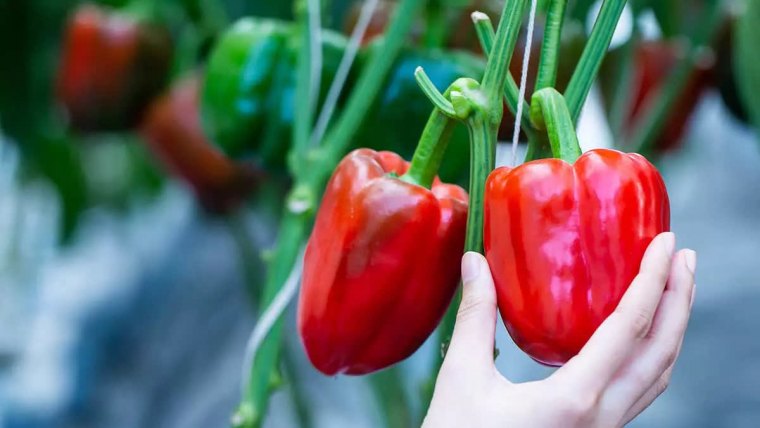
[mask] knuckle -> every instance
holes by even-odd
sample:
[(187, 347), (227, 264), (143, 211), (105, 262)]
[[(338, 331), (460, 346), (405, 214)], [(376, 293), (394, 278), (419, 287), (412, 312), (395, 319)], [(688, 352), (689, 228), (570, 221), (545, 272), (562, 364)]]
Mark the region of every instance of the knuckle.
[(477, 296), (468, 296), (465, 298), (463, 298), (457, 313), (457, 321), (466, 321), (472, 318), (477, 314), (486, 308), (488, 302), (484, 299)]
[(630, 309), (622, 309), (623, 317), (632, 334), (637, 338), (645, 338), (650, 329), (652, 321), (652, 314), (647, 310), (640, 308), (634, 308)]

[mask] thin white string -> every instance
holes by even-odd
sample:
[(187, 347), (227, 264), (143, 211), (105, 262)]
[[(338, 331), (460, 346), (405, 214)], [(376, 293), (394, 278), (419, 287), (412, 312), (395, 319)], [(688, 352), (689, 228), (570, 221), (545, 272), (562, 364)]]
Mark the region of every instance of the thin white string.
[(523, 111), (523, 106), (527, 83), (527, 77), (529, 69), (529, 63), (531, 54), (532, 42), (534, 30), (537, 5), (537, 0), (531, 0), (531, 7), (527, 32), (527, 36), (523, 58), (519, 94), (515, 119), (514, 132), (512, 142), (512, 165), (516, 167), (517, 161), (517, 150), (521, 128), (521, 122)]
[(263, 341), (295, 295), (299, 285), (303, 267), (304, 249), (302, 248), (290, 273), (285, 283), (267, 308), (261, 315), (250, 336), (247, 342), (243, 362), (241, 384), (241, 393), (245, 395), (255, 357)]
[(322, 60), (322, 53), (321, 49), (322, 41), (320, 0), (307, 0), (307, 6), (309, 27), (310, 55), (310, 78), (309, 107), (312, 114), (316, 111), (318, 99), (321, 78)]
[(330, 86), (327, 97), (311, 137), (311, 144), (316, 145), (320, 142), (324, 135), (331, 119), (353, 63), (363, 38), (378, 4), (378, 0), (368, 0), (363, 5), (356, 25), (353, 30), (348, 44), (340, 63), (335, 77)]

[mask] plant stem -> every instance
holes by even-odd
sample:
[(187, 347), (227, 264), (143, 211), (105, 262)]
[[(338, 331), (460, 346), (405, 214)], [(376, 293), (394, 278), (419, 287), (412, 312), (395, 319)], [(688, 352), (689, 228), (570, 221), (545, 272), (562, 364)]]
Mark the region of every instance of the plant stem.
[(536, 127), (540, 129), (546, 129), (551, 147), (553, 156), (572, 164), (581, 155), (581, 151), (571, 116), (563, 96), (553, 88), (544, 88), (533, 95), (531, 116)]
[[(481, 47), (487, 56), (492, 49), (495, 33), (489, 17), (483, 13), (475, 12), (472, 16), (475, 27)], [(504, 96), (507, 106), (512, 113), (516, 115), (518, 110), (519, 89), (512, 75), (508, 73), (507, 80), (504, 89)], [(529, 115), (530, 105), (524, 100), (520, 100), (523, 104), (521, 120), (521, 128), (530, 139), (531, 135), (535, 133)]]
[[(527, 0), (514, 0), (505, 3), (494, 44), (490, 52), (482, 84), (466, 79), (456, 81), (450, 90), (450, 94), (456, 93), (469, 103), (471, 113), (466, 120), (470, 138), (471, 154), (469, 200), (467, 228), (465, 243), (465, 251), (483, 252), (483, 202), (486, 179), (494, 167), (498, 128), (503, 115), (502, 94), (509, 74), (508, 67), (527, 6)], [(453, 332), (461, 296), (461, 286), (441, 322), (438, 334), (441, 351), (445, 350)], [(443, 361), (443, 355), (436, 359), (423, 393), (424, 404), (428, 406), (432, 396), (434, 383)]]
[(467, 234), (465, 244), (465, 251), (483, 252), (483, 206), (485, 183), (495, 164), (495, 153), (497, 129), (490, 124), (485, 114), (476, 113), (468, 121), (468, 127), (471, 143), (471, 155), (469, 201), (467, 228)]
[(547, 133), (535, 132), (533, 136), (529, 137), (528, 146), (525, 159), (525, 162), (528, 162), (540, 159), (552, 158), (553, 154), (551, 150), (551, 145), (549, 141)]
[(424, 47), (430, 49), (439, 48), (444, 45), (447, 35), (446, 10), (441, 0), (430, 0), (426, 9), (425, 18), (426, 17), (424, 38), (423, 43)]
[[(271, 390), (271, 376), (277, 365), (282, 329), (282, 319), (275, 323), (262, 343), (255, 357), (251, 370), (250, 379), (241, 404), (235, 417), (235, 426), (249, 428), (261, 426), (266, 411)], [(288, 208), (280, 226), (277, 243), (269, 261), (267, 274), (259, 307), (261, 314), (265, 311), (287, 279), (296, 260), (305, 237), (310, 219), (309, 211), (298, 212)]]
[(618, 22), (625, 6), (626, 0), (605, 0), (593, 28), (587, 44), (565, 92), (566, 101), (574, 122), (576, 123), (600, 68), (604, 57), (608, 49)]
[[(297, 0), (295, 11), (297, 18), (297, 23), (295, 32), (300, 42), (296, 63), (296, 71), (295, 100), (307, 100), (316, 92), (312, 86), (313, 82), (311, 69), (312, 57), (310, 38), (310, 27), (307, 8), (303, 0)], [(298, 156), (304, 156), (309, 145), (311, 130), (313, 125), (315, 112), (312, 108), (313, 102), (295, 102), (294, 117), (294, 124), (292, 132), (293, 148), (291, 154)], [(295, 159), (293, 163), (300, 163), (303, 159)]]
[(498, 106), (500, 121), (502, 106), (501, 100), (503, 91), (509, 75), (509, 66), (525, 12), (528, 5), (528, 0), (506, 1), (496, 33), (494, 46), (489, 50), (487, 65), (481, 85), (490, 107)]
[(344, 154), (353, 137), (380, 90), (387, 75), (405, 42), (413, 23), (425, 1), (421, 0), (402, 0), (396, 9), (391, 22), (385, 34), (383, 45), (373, 52), (345, 106), (344, 112), (336, 121), (335, 125), (326, 136), (323, 147), (324, 157), (328, 162), (336, 164), (338, 159)]
[(428, 188), (430, 188), (437, 174), (456, 122), (441, 112), (438, 108), (434, 108), (423, 132), (413, 156), (409, 170), (401, 178), (402, 180)]
[(551, 0), (547, 16), (541, 53), (535, 90), (538, 90), (549, 87), (554, 87), (556, 81), (558, 66), (559, 50), (567, 0)]

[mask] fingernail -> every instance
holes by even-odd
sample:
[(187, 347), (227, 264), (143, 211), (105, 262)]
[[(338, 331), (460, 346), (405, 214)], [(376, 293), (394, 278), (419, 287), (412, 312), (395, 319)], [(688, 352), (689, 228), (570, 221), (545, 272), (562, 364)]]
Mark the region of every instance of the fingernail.
[(696, 292), (696, 284), (694, 284), (692, 288), (691, 298), (690, 303), (690, 309), (692, 308), (695, 300)]
[(664, 237), (663, 238), (666, 251), (670, 254), (674, 253), (675, 247), (675, 237), (674, 233), (670, 232), (666, 232)]
[(472, 252), (468, 252), (463, 256), (462, 263), (462, 277), (463, 283), (467, 283), (472, 281), (476, 279), (480, 273), (480, 256), (476, 253)]
[(684, 261), (688, 270), (694, 275), (696, 270), (697, 260), (696, 252), (692, 250), (687, 250), (684, 254)]

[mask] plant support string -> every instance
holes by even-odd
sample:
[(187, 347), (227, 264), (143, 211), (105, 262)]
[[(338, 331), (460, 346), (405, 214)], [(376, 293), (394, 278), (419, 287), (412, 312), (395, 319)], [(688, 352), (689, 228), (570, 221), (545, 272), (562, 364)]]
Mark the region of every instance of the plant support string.
[[(531, 5), (526, 38), (526, 43), (523, 56), (520, 85), (519, 90), (519, 101), (524, 100), (527, 87), (527, 75), (529, 71), (529, 64), (531, 53), (533, 35), (534, 31), (537, 5), (537, 0), (531, 0)], [(511, 164), (516, 167), (517, 161), (517, 150), (521, 128), (521, 120), (523, 112), (523, 102), (517, 102), (517, 111), (515, 115), (515, 122), (512, 143), (512, 155)]]

